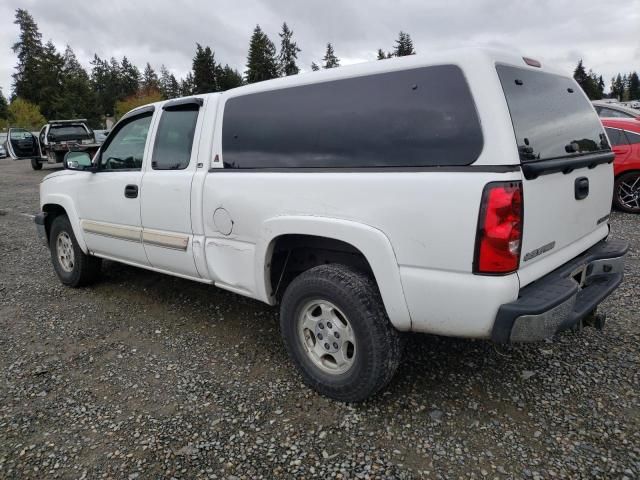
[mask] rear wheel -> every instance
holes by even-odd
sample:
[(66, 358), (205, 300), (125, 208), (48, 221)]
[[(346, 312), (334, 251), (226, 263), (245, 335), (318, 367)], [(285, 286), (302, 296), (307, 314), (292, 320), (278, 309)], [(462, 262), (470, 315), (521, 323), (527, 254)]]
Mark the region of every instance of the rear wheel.
[(73, 287), (79, 287), (91, 283), (98, 277), (101, 266), (101, 259), (96, 257), (84, 254), (77, 242), (67, 215), (60, 215), (55, 218), (52, 223), (49, 236), (49, 244), (52, 261), (56, 273), (63, 284)]
[(378, 290), (373, 280), (366, 275), (343, 265), (332, 264), (314, 267), (295, 278), (288, 287), (282, 299), (280, 322), (282, 335), (289, 354), (301, 373), (306, 384), (322, 394), (340, 401), (361, 401), (374, 394), (386, 386), (397, 370), (401, 357), (401, 346), (400, 335), (389, 322)]
[(32, 158), (31, 161), (31, 165), (33, 170), (41, 170), (42, 168), (42, 163), (36, 158)]
[(622, 174), (616, 178), (614, 190), (614, 203), (617, 208), (626, 212), (633, 213), (640, 213), (640, 172), (628, 172)]

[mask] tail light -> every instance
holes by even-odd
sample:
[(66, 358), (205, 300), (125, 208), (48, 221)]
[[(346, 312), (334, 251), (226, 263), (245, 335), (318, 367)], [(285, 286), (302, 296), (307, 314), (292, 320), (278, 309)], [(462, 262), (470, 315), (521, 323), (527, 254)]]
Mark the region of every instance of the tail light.
[(483, 192), (477, 231), (474, 264), (474, 273), (481, 274), (504, 274), (511, 273), (517, 270), (520, 258), (522, 234), (523, 206), (522, 182), (493, 182), (486, 185)]

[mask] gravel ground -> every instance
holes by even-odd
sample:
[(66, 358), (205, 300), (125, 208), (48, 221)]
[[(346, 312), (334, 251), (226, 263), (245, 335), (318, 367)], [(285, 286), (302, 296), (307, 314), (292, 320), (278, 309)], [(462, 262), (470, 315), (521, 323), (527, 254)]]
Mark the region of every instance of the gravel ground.
[(105, 262), (103, 279), (94, 287), (76, 290), (63, 287), (54, 275), (46, 248), (36, 241), (33, 221), (23, 214), (33, 214), (38, 208), (38, 182), (50, 169), (34, 173), (28, 163), (0, 159), (0, 364), (4, 377), (0, 385), (0, 478), (397, 478), (640, 478), (639, 278), (640, 274), (640, 217), (613, 213), (613, 234), (631, 241), (625, 283), (602, 307), (609, 314), (606, 331), (567, 332), (548, 343), (504, 347), (485, 342), (412, 335), (408, 342), (406, 358), (391, 386), (382, 395), (358, 405), (333, 403), (306, 388), (286, 357), (278, 335), (276, 310), (260, 303), (207, 286), (109, 262)]

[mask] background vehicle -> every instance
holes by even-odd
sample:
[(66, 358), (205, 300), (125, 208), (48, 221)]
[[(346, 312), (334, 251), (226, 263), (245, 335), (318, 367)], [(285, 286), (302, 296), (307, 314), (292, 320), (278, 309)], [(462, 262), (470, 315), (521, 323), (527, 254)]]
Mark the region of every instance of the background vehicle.
[(5, 147), (4, 144), (0, 143), (0, 158), (6, 158), (8, 155)]
[(101, 144), (104, 142), (109, 133), (109, 130), (93, 130), (94, 134), (96, 143)]
[(117, 123), (93, 160), (84, 152), (69, 152), (66, 169), (47, 176), (41, 184), (38, 230), (49, 246), (54, 269), (64, 285), (78, 286), (94, 280), (105, 258), (213, 285), (275, 305), (279, 303), (281, 335), (293, 361), (307, 384), (328, 396), (345, 401), (361, 400), (385, 387), (401, 362), (400, 330), (510, 342), (543, 340), (568, 327), (604, 325), (594, 309), (621, 283), (626, 243), (608, 239), (614, 156), (597, 115), (576, 81), (527, 58), (484, 50), (444, 52), (430, 57), (416, 55), (265, 81), (223, 92), (161, 102), (132, 110)]
[(617, 103), (598, 101), (592, 101), (593, 104), (599, 116), (605, 118), (630, 118), (640, 120), (640, 111)]
[(604, 118), (602, 121), (616, 156), (614, 163), (615, 184), (613, 200), (616, 207), (624, 211), (632, 213), (640, 213), (640, 122), (633, 119), (613, 118)]
[(27, 159), (32, 159), (32, 165), (40, 156), (40, 151), (37, 138), (32, 133), (27, 130), (19, 128), (9, 128), (7, 136), (7, 150), (11, 158), (16, 159), (26, 158)]
[(49, 163), (61, 163), (66, 153), (71, 150), (81, 150), (93, 153), (98, 149), (99, 145), (96, 141), (92, 130), (87, 124), (86, 119), (74, 119), (72, 120), (53, 120), (43, 126), (39, 133), (38, 137), (41, 153), (41, 159), (36, 158), (32, 159), (32, 167), (37, 170), (41, 168), (43, 157)]

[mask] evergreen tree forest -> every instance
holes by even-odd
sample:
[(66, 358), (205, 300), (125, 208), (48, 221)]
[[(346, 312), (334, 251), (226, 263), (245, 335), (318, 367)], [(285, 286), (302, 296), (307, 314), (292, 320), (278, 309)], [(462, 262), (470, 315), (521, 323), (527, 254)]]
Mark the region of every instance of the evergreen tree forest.
[[(105, 117), (119, 117), (131, 108), (155, 101), (189, 95), (223, 91), (246, 84), (297, 74), (303, 70), (312, 71), (339, 67), (341, 62), (332, 43), (327, 43), (324, 56), (305, 66), (300, 66), (298, 56), (301, 50), (294, 37), (294, 32), (285, 21), (278, 35), (278, 46), (257, 24), (249, 40), (246, 64), (243, 73), (218, 58), (210, 46), (196, 43), (190, 71), (178, 79), (168, 66), (160, 65), (157, 70), (148, 62), (141, 69), (126, 58), (102, 58), (95, 53), (88, 69), (82, 66), (70, 45), (60, 52), (51, 40), (44, 42), (35, 20), (28, 10), (16, 9), (14, 23), (19, 27), (19, 36), (11, 48), (18, 60), (12, 78), (12, 92), (0, 92), (0, 128), (9, 124), (38, 128), (46, 119), (87, 118), (94, 128), (103, 127)], [(609, 96), (623, 101), (640, 100), (640, 80), (636, 71), (616, 74), (609, 82)], [(574, 71), (574, 77), (591, 100), (605, 97), (605, 80), (580, 60)], [(387, 51), (381, 48), (377, 49), (377, 60), (416, 54), (414, 44), (408, 32), (400, 31), (394, 45)]]

